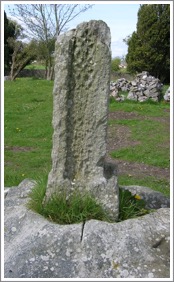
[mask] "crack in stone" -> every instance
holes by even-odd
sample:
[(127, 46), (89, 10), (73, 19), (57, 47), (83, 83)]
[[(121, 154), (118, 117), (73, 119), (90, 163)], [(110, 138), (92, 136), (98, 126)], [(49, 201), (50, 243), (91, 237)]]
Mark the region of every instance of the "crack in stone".
[(83, 238), (84, 227), (86, 222), (87, 221), (83, 221), (82, 226), (81, 233), (80, 242), (82, 242)]

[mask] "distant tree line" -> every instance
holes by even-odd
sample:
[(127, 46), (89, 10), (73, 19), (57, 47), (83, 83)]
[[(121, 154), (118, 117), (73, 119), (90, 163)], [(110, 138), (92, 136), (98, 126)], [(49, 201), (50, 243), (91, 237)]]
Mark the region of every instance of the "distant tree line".
[(13, 23), (7, 19), (6, 13), (4, 11), (4, 65), (5, 69), (10, 69), (10, 65), (12, 58), (13, 48), (11, 48), (8, 42), (8, 39), (11, 38), (15, 38), (15, 27)]
[(170, 4), (144, 4), (139, 7), (138, 16), (137, 29), (132, 35), (127, 37), (124, 41), (128, 44), (128, 53), (126, 56), (127, 70), (134, 73), (144, 71), (148, 71), (152, 75), (158, 78), (163, 82), (170, 82)]
[(5, 33), (4, 35), (5, 39), (4, 50), (8, 47), (8, 51), (5, 55), (5, 67), (10, 69), (10, 74), (11, 80), (14, 80), (19, 72), (34, 59), (44, 62), (46, 71), (46, 79), (50, 80), (53, 78), (54, 70), (54, 60), (55, 40), (59, 34), (67, 29), (67, 24), (80, 14), (88, 10), (92, 5), (87, 4), (83, 5), (75, 4), (15, 4), (15, 9), (11, 10), (11, 15), (15, 17), (19, 21), (15, 22), (8, 19), (4, 12), (4, 29)]
[[(19, 19), (21, 23), (13, 21), (7, 18), (5, 11), (4, 14), (4, 62), (5, 69), (9, 69), (11, 80), (14, 80), (20, 71), (34, 59), (44, 62), (46, 73), (46, 79), (52, 79), (54, 72), (54, 51), (56, 38), (59, 34), (67, 29), (67, 24), (81, 13), (84, 12), (91, 7), (91, 5), (65, 4), (15, 4), (15, 10), (11, 11), (11, 15)], [(124, 40), (128, 46), (128, 53), (125, 58), (127, 65), (127, 72), (134, 73), (147, 71), (152, 75), (159, 78), (163, 82), (170, 82), (170, 4), (144, 4), (139, 7), (138, 15), (137, 28), (135, 32)], [(117, 57), (112, 60), (111, 67), (111, 71), (118, 71), (122, 59)]]

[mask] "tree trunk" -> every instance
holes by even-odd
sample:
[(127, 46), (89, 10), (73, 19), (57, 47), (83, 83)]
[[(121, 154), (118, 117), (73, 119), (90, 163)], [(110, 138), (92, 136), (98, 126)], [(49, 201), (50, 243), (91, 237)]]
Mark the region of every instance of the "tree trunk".
[(50, 55), (48, 62), (46, 75), (46, 79), (49, 80), (53, 80), (54, 74), (54, 64), (53, 64), (51, 56)]
[(54, 78), (54, 66), (50, 66), (49, 70), (48, 68), (47, 76), (47, 80), (53, 80)]
[(28, 65), (29, 61), (30, 63), (31, 57), (26, 58), (25, 60), (21, 62), (17, 62), (16, 59), (16, 55), (14, 54), (12, 61), (11, 69), (10, 74), (10, 80), (13, 81), (15, 80), (17, 76), (20, 72), (21, 70), (25, 68), (26, 65)]

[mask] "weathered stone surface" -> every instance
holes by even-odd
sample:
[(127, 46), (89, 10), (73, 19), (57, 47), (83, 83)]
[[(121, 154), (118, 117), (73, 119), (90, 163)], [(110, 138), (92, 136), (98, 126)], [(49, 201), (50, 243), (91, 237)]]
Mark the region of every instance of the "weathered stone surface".
[(162, 193), (153, 190), (147, 187), (134, 185), (129, 185), (131, 186), (120, 186), (121, 189), (128, 190), (133, 194), (131, 195), (136, 195), (136, 194), (140, 195), (142, 199), (146, 202), (146, 208), (150, 209), (154, 209), (165, 208), (170, 207), (170, 199), (162, 194)]
[(139, 96), (139, 97), (138, 101), (141, 102), (147, 101), (148, 99), (148, 97), (144, 96)]
[(120, 95), (119, 93), (120, 89), (122, 91), (129, 91), (131, 84), (129, 81), (124, 78), (121, 78), (119, 79), (115, 82), (110, 81), (110, 96), (114, 97), (116, 101), (119, 101), (120, 102), (124, 100), (125, 99), (124, 95)]
[(52, 162), (52, 169), (49, 175), (46, 196), (45, 200), (49, 199), (51, 195), (62, 191), (67, 192), (67, 196), (75, 189), (79, 189), (81, 192), (90, 191), (99, 203), (103, 205), (104, 209), (108, 211), (113, 218), (117, 219), (118, 215), (118, 195), (117, 178), (114, 172), (115, 168), (112, 168), (112, 173), (108, 174), (104, 171), (108, 164), (103, 163), (106, 152), (106, 141), (110, 75), (111, 52), (110, 51), (110, 31), (107, 25), (102, 21), (91, 21), (80, 24), (75, 30), (72, 30), (58, 37), (56, 44), (55, 57), (55, 80), (53, 94), (54, 98), (53, 121), (54, 132), (53, 137)]
[(160, 91), (162, 87), (162, 84), (159, 79), (156, 78), (150, 75), (149, 74), (148, 72), (144, 71), (142, 73), (137, 75), (134, 81), (131, 82), (132, 86), (130, 87), (130, 91), (128, 94), (127, 99), (134, 100), (136, 96), (138, 101), (142, 102), (148, 100), (146, 99), (150, 99), (154, 101), (159, 101), (160, 97)]
[(84, 224), (59, 225), (46, 220), (41, 216), (27, 209), (25, 205), (28, 199), (27, 194), (34, 185), (34, 181), (25, 180), (17, 187), (12, 188), (6, 193), (6, 197), (4, 202), (5, 210), (5, 226), (4, 230), (5, 234), (5, 256), (4, 260), (5, 264), (4, 270), (5, 278), (110, 278), (170, 278), (170, 265), (169, 261), (170, 253), (169, 237), (170, 223), (170, 209), (163, 208), (145, 216), (134, 219), (130, 219), (119, 223), (108, 223), (95, 220), (90, 220)]
[(164, 96), (164, 100), (168, 102), (170, 102), (170, 86), (166, 91)]
[(138, 101), (138, 97), (135, 91), (133, 91), (133, 90), (129, 92), (127, 98), (128, 99), (136, 101)]
[(5, 199), (7, 196), (6, 202), (5, 200), (5, 205), (8, 206), (13, 209), (13, 205), (21, 205), (23, 202), (25, 205), (28, 194), (31, 190), (36, 184), (36, 182), (32, 180), (26, 179), (25, 179), (17, 186), (10, 187), (6, 187), (6, 188), (4, 191), (4, 195)]
[(129, 91), (128, 96), (127, 94), (127, 99), (143, 102), (147, 100), (148, 99), (150, 99), (154, 101), (159, 101), (161, 93), (161, 89), (163, 84), (160, 81), (160, 80), (150, 75), (149, 74), (148, 72), (144, 71), (141, 73), (136, 75), (135, 79), (133, 81), (129, 82), (127, 81), (123, 78), (119, 79), (115, 82), (111, 82), (110, 85), (111, 85), (110, 92), (110, 96), (112, 96), (118, 101), (120, 100), (118, 99), (117, 99), (120, 95), (119, 96), (119, 92), (117, 93), (117, 98), (111, 93), (115, 92), (113, 91), (118, 91), (120, 90), (125, 91)]

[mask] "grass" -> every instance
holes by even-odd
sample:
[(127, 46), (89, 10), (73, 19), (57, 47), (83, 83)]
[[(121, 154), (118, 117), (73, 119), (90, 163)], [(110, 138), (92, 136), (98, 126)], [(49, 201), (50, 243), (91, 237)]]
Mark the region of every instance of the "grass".
[[(170, 164), (170, 147), (169, 142), (170, 138), (169, 133), (169, 129), (164, 122), (161, 122), (161, 118), (169, 117), (170, 111), (170, 107), (169, 103), (161, 102), (160, 103), (149, 101), (150, 102), (139, 103), (134, 101), (126, 100), (122, 103), (118, 103), (113, 99), (111, 99), (110, 104), (110, 111), (114, 112), (115, 111), (129, 112), (138, 114), (140, 118), (109, 120), (108, 122), (109, 126), (124, 126), (128, 127), (131, 133), (130, 139), (138, 144), (136, 145), (120, 149), (120, 150), (113, 151), (110, 153), (113, 158), (119, 159), (131, 162), (142, 163), (147, 165), (151, 165), (157, 167), (165, 168), (169, 168)], [(118, 180), (120, 185), (134, 185), (136, 182), (136, 185), (145, 186), (161, 192), (168, 196), (169, 196), (170, 192), (170, 183), (165, 179), (158, 180), (153, 177), (149, 176), (144, 178), (134, 177), (127, 175), (121, 175)], [(168, 84), (163, 91), (164, 93), (168, 87)]]
[[(48, 174), (51, 168), (51, 160), (52, 138), (53, 131), (51, 123), (52, 121), (52, 96), (53, 82), (44, 80), (28, 78), (20, 78), (15, 81), (5, 81), (5, 113), (4, 117), (5, 169), (5, 187), (16, 186), (25, 178), (37, 179), (39, 177), (43, 177)], [(147, 164), (151, 164), (160, 167), (169, 167), (169, 148), (163, 145), (169, 140), (169, 134), (164, 124), (160, 122), (157, 118), (169, 116), (170, 105), (166, 103), (139, 103), (132, 101), (125, 101), (121, 103), (116, 102), (111, 99), (110, 106), (110, 111), (115, 111), (134, 112), (139, 114), (142, 118), (142, 120), (135, 119), (131, 120), (110, 120), (109, 125), (127, 126), (131, 131), (131, 139), (139, 142), (139, 144), (133, 147), (120, 150), (116, 152), (112, 152), (113, 157), (140, 162)], [(133, 184), (147, 186), (153, 189), (167, 194), (167, 180), (159, 181), (150, 176), (143, 179), (135, 178), (124, 175), (118, 179), (120, 185), (131, 185)], [(146, 117), (152, 117), (149, 121)], [(157, 117), (154, 121), (153, 117)]]
[(120, 103), (116, 102), (114, 98), (111, 98), (110, 101), (110, 111), (113, 112), (118, 110), (121, 111), (129, 112), (133, 112), (137, 113), (142, 116), (155, 117), (163, 117), (168, 116), (168, 112), (165, 110), (169, 110), (170, 108), (170, 104), (163, 101), (160, 102), (148, 101), (141, 103), (136, 101), (126, 100), (124, 102)]
[(47, 203), (43, 205), (43, 200), (45, 195), (46, 189), (46, 183), (45, 178), (43, 180), (39, 181), (37, 185), (33, 188), (29, 196), (30, 198), (29, 203), (28, 201), (27, 207), (40, 214), (50, 220), (59, 224), (70, 224), (83, 222), (87, 220), (94, 219), (105, 221), (112, 222), (112, 221), (107, 215), (100, 205), (96, 202), (94, 198), (88, 193), (82, 195), (79, 191), (74, 191), (67, 200), (67, 195), (62, 193), (57, 195), (52, 196), (47, 202)]
[(131, 139), (135, 141), (139, 141), (141, 143), (138, 145), (111, 152), (111, 156), (114, 158), (143, 163), (146, 164), (155, 166), (160, 167), (168, 168), (170, 164), (169, 156), (170, 154), (170, 147), (162, 145), (169, 141), (168, 140), (169, 136), (166, 134), (161, 134), (161, 132), (166, 133), (166, 125), (158, 121), (148, 120), (143, 119), (143, 120), (132, 119), (130, 120), (110, 120), (109, 123), (110, 125), (115, 124), (128, 126), (131, 130)]
[(152, 176), (144, 177), (133, 177), (133, 176), (129, 174), (130, 175), (120, 175), (118, 179), (118, 185), (128, 186), (131, 185), (135, 185), (147, 187), (151, 188), (151, 189), (162, 193), (166, 196), (169, 196), (170, 194), (170, 185), (166, 179), (158, 179)]
[[(46, 204), (43, 204), (44, 196), (45, 196), (47, 179), (45, 176), (44, 178), (39, 180), (36, 185), (32, 190), (29, 195), (29, 202), (27, 203), (27, 207), (35, 212), (40, 214), (51, 221), (60, 224), (70, 224), (84, 222), (88, 220), (93, 219), (110, 222), (114, 222), (106, 213), (101, 206), (95, 200), (89, 193), (82, 194), (78, 191), (73, 192), (67, 200), (67, 194), (58, 194), (53, 196), (48, 200)], [(131, 218), (133, 218), (147, 214), (149, 212), (145, 208), (145, 203), (138, 195), (132, 196), (132, 194), (128, 191), (120, 189), (119, 196), (119, 204), (120, 202), (119, 211), (119, 217), (118, 221), (122, 221)]]
[(145, 208), (145, 203), (143, 199), (138, 195), (135, 195), (133, 196), (130, 191), (120, 189), (119, 192), (119, 221), (127, 220), (128, 219), (138, 217), (146, 214), (150, 212)]
[(45, 66), (44, 65), (32, 64), (31, 65), (27, 65), (25, 68), (25, 69), (36, 70), (45, 70)]
[(27, 178), (36, 179), (37, 177), (48, 173), (51, 167), (52, 128), (51, 122), (52, 120), (52, 94), (53, 82), (44, 80), (34, 80), (31, 78), (22, 78), (13, 82), (9, 81), (5, 81), (5, 92), (4, 96), (5, 104), (4, 124), (5, 128), (4, 130), (5, 156), (5, 186), (11, 186), (18, 185), (23, 179)]

